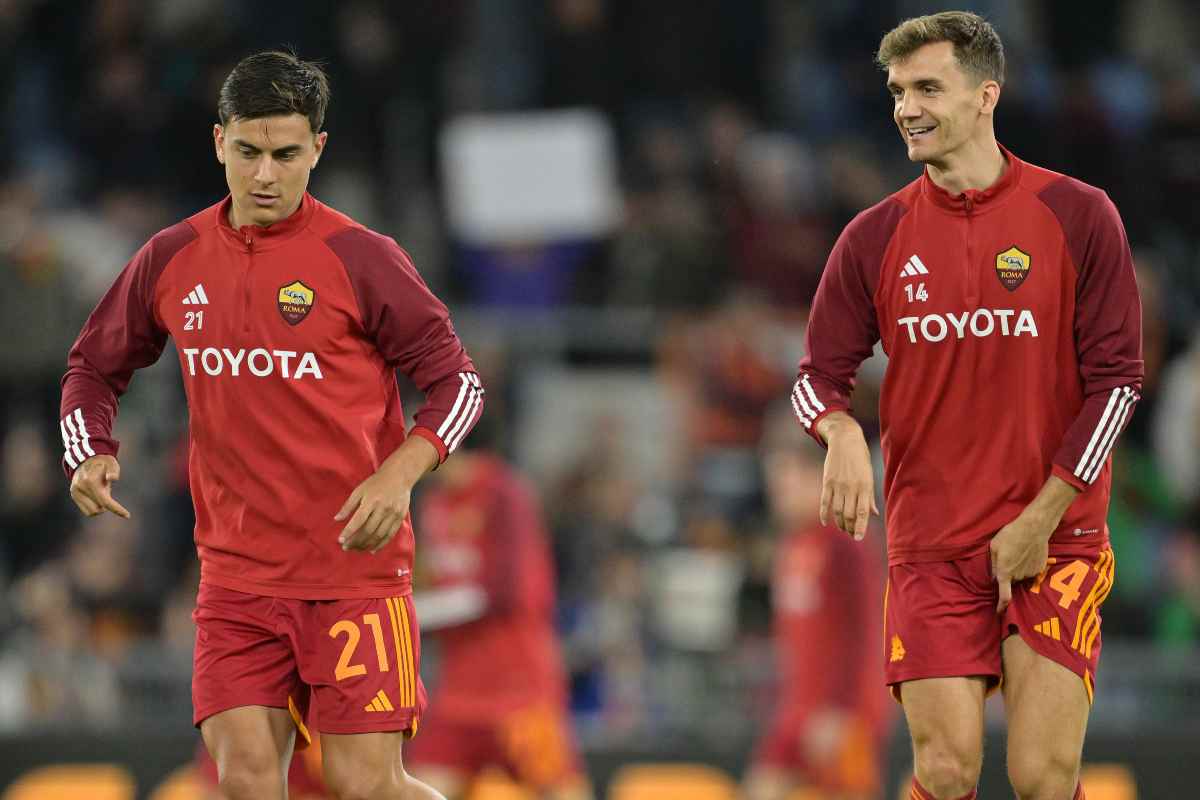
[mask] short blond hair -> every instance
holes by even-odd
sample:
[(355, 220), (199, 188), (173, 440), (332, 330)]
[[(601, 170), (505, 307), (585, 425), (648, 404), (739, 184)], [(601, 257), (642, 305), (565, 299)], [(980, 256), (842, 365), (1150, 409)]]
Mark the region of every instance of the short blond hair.
[(991, 24), (984, 18), (974, 13), (961, 11), (946, 11), (930, 15), (907, 19), (882, 38), (876, 60), (881, 69), (887, 70), (891, 63), (904, 59), (923, 46), (944, 41), (952, 43), (956, 60), (960, 67), (979, 81), (993, 80), (1003, 86), (1005, 74), (1005, 57), (1001, 39)]

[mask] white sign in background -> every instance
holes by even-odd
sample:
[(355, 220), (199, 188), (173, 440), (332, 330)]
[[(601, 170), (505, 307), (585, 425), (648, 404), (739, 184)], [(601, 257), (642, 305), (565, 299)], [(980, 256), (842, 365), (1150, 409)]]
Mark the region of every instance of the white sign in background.
[(602, 237), (612, 230), (618, 221), (621, 208), (614, 137), (609, 120), (598, 112), (583, 109), (512, 114), (465, 115), (450, 122), (442, 131), (440, 146), (451, 234), (461, 242), (478, 245)]

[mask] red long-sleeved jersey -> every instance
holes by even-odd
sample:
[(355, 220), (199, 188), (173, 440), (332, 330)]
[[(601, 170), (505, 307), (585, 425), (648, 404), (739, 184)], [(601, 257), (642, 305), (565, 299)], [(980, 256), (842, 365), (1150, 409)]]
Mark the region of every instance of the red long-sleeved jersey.
[(485, 593), (487, 605), (483, 617), (434, 633), (443, 647), (436, 700), (440, 715), (459, 720), (499, 719), (517, 709), (540, 703), (566, 707), (566, 677), (553, 620), (555, 601), (554, 574), (547, 533), (536, 493), (513, 469), (495, 457), (478, 454), (470, 480), (458, 487), (439, 485), (427, 493), (418, 511), (421, 528), (422, 565), (432, 588), (477, 587)]
[(1106, 517), (1110, 492), (1110, 452), (1138, 400), (1142, 377), (1140, 305), (1129, 246), (1116, 208), (1100, 189), (1021, 161), (1005, 150), (1007, 170), (992, 188), (950, 196), (925, 175), (858, 216), (846, 227), (831, 253), (810, 313), (806, 354), (792, 393), (793, 406), (804, 427), (819, 440), (815, 424), (830, 411), (847, 410), (857, 368), (880, 339), (889, 358), (880, 401), (889, 563), (948, 560), (978, 552), (1033, 499), (1051, 473), (1082, 491), (1067, 511), (1050, 542), (1107, 542)]
[(461, 442), (480, 415), (484, 389), (450, 322), (446, 307), (428, 290), (402, 248), (306, 195), (294, 215), (268, 227), (232, 228), (228, 221), (229, 198), (157, 234), (133, 258), (93, 312), (69, 354), (61, 405), (65, 469), (69, 477), (86, 456), (118, 452), (111, 432), (118, 402), (135, 370), (155, 363), (171, 335), (178, 351), (189, 408), (190, 446), (189, 469), (203, 582), (260, 595), (306, 599), (345, 599), (409, 593), (414, 542), (409, 520), (378, 554), (341, 550), (334, 515), (349, 496), (407, 437), (394, 369), (399, 368), (426, 394), (412, 433), (434, 444), (442, 460)]
[(878, 655), (880, 631), (883, 623), (882, 605), (884, 572), (882, 554), (816, 522), (795, 528), (778, 541), (772, 580), (773, 623), (779, 688), (776, 712), (803, 717), (832, 706), (855, 712), (868, 719), (882, 721), (888, 717), (889, 706)]

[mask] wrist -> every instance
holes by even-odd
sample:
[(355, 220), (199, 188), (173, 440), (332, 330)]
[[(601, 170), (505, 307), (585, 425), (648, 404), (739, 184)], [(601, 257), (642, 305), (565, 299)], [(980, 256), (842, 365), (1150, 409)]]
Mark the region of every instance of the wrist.
[(1076, 488), (1055, 476), (1051, 476), (1040, 492), (1026, 508), (1023, 513), (1029, 520), (1049, 529), (1048, 537), (1058, 525), (1079, 492)]
[(422, 437), (410, 437), (380, 465), (380, 471), (385, 472), (410, 487), (414, 486), (423, 476), (437, 465), (439, 458), (436, 449)]
[(835, 411), (820, 419), (817, 424), (817, 432), (826, 443), (851, 436), (863, 437), (862, 429), (855, 419), (844, 411)]

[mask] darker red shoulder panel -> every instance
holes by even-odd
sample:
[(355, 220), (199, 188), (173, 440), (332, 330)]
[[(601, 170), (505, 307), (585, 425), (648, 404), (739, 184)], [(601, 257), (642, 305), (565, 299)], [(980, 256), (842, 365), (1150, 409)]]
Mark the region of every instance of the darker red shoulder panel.
[(423, 282), (407, 253), (390, 238), (358, 226), (343, 229), (324, 240), (344, 266), (357, 300), (363, 331), (389, 365), (400, 368), (426, 395), (426, 403), (416, 415), (416, 432), (436, 447), (442, 460), (455, 449), (476, 422), (482, 409), (484, 391), (480, 380), (451, 323), (448, 311)]
[(1063, 175), (1039, 191), (1036, 196), (1056, 217), (1062, 230), (1075, 268), (1082, 272), (1087, 264), (1119, 257), (1121, 249), (1129, 249), (1118, 212), (1103, 190)]
[(861, 266), (863, 279), (869, 295), (873, 297), (878, 281), (884, 254), (902, 218), (909, 209), (895, 194), (883, 201), (862, 212), (852, 220), (847, 227), (847, 235), (852, 238), (852, 246)]

